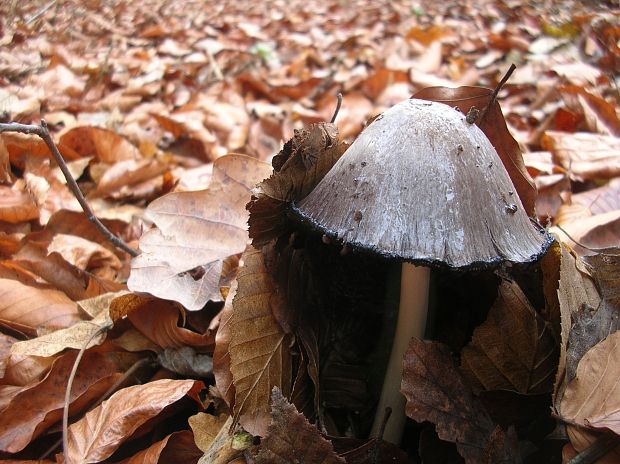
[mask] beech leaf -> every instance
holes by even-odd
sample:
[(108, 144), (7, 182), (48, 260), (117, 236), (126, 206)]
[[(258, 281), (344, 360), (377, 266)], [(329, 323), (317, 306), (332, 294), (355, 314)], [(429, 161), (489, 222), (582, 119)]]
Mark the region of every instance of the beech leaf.
[(579, 361), (574, 379), (569, 382), (560, 404), (560, 413), (562, 418), (567, 421), (588, 427), (607, 428), (620, 435), (620, 384), (618, 380), (620, 376), (620, 366), (617, 361), (620, 357), (620, 331), (617, 331), (589, 350)]
[(401, 390), (406, 399), (406, 415), (418, 422), (428, 421), (434, 423), (440, 439), (456, 443), (458, 451), (468, 464), (486, 462), (489, 454), (504, 453), (505, 442), (499, 440), (491, 441), (491, 436), (496, 427), (480, 401), (472, 393), (457, 370), (447, 346), (437, 342), (420, 340), (416, 338), (412, 338), (403, 361), (403, 375)]
[(125, 388), (118, 391), (96, 408), (89, 412), (81, 419), (70, 426), (68, 430), (68, 450), (66, 450), (66, 462), (75, 463), (96, 463), (106, 459), (142, 425), (159, 414), (166, 407), (187, 395), (193, 396), (202, 389), (202, 382), (191, 380), (179, 380), (163, 379), (150, 382), (143, 385), (137, 385)]
[(557, 366), (558, 348), (550, 326), (534, 309), (516, 283), (504, 281), (500, 286), (498, 297), (490, 311), (485, 322), (475, 329), (471, 343), (462, 350), (461, 360), (464, 373), (479, 390), (509, 390), (524, 394), (535, 394), (547, 392), (551, 390)]
[(277, 387), (274, 387), (272, 394), (272, 420), (266, 435), (261, 444), (260, 450), (255, 459), (255, 464), (287, 464), (293, 462), (302, 462), (306, 464), (344, 464), (346, 461), (335, 453), (331, 444), (321, 436), (317, 428), (310, 424), (305, 417), (296, 410), (295, 406), (288, 402)]
[(235, 389), (233, 416), (248, 432), (254, 435), (264, 436), (270, 421), (269, 404), (272, 388), (275, 386), (288, 395), (291, 388), (291, 363), (290, 340), (273, 316), (270, 301), (274, 291), (274, 285), (264, 263), (262, 253), (258, 250), (250, 249), (241, 256), (245, 264), (238, 274), (238, 290), (233, 301), (233, 313), (231, 323), (231, 336), (229, 348), (231, 372)]
[(128, 286), (133, 291), (147, 292), (158, 297), (178, 301), (190, 310), (200, 310), (209, 300), (221, 301), (220, 282), (224, 261), (227, 257), (243, 252), (248, 239), (246, 222), (248, 214), (244, 207), (250, 198), (250, 189), (272, 172), (268, 164), (243, 155), (228, 155), (214, 161), (212, 181), (208, 189), (196, 192), (178, 192), (165, 195), (152, 202), (144, 214), (158, 226), (146, 232), (140, 239), (142, 254), (132, 260), (132, 268)]

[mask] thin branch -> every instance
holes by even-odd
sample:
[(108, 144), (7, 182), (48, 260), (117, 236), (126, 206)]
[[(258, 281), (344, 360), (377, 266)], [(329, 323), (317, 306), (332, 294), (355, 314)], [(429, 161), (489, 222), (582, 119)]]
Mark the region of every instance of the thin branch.
[(337, 95), (337, 105), (334, 113), (330, 122), (331, 123), (333, 124), (335, 121), (340, 110), (343, 98), (342, 93), (339, 92)]
[(87, 217), (96, 227), (105, 238), (118, 248), (135, 257), (139, 255), (138, 251), (132, 248), (125, 242), (110, 231), (96, 216), (84, 197), (77, 183), (70, 172), (63, 157), (52, 139), (46, 123), (42, 118), (40, 126), (15, 123), (10, 123), (0, 124), (0, 133), (7, 132), (13, 132), (36, 135), (43, 140), (54, 157), (66, 180), (69, 188), (78, 201)]
[(55, 5), (57, 0), (52, 0), (50, 3), (45, 6), (34, 15), (25, 22), (26, 25), (28, 25), (35, 21), (45, 14), (49, 9)]
[(485, 118), (489, 110), (494, 104), (497, 98), (498, 93), (504, 85), (508, 80), (516, 68), (515, 64), (513, 63), (498, 84), (494, 90), (488, 103), (483, 110), (480, 116), (478, 124), (481, 125)]
[(69, 407), (71, 400), (71, 395), (72, 385), (76, 375), (80, 362), (90, 343), (93, 339), (107, 331), (110, 327), (106, 325), (99, 328), (91, 335), (87, 341), (81, 348), (75, 360), (67, 382), (63, 410), (62, 433), (63, 450), (65, 459), (65, 462), (68, 462), (67, 456), (68, 448), (68, 425)]

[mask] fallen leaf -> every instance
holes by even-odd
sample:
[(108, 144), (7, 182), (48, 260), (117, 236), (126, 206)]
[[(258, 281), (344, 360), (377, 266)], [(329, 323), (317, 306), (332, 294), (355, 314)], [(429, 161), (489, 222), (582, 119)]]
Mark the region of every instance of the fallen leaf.
[(274, 286), (272, 279), (264, 265), (262, 253), (258, 250), (250, 249), (241, 256), (245, 264), (240, 270), (238, 277), (238, 290), (233, 301), (233, 313), (231, 323), (231, 338), (229, 347), (230, 367), (235, 388), (235, 397), (233, 415), (235, 422), (239, 422), (252, 435), (264, 436), (270, 421), (269, 403), (273, 386), (277, 387), (286, 394), (290, 394), (291, 384), (291, 354), (289, 348), (290, 340), (273, 316), (270, 300), (274, 292)]
[(555, 131), (546, 131), (541, 141), (543, 147), (547, 150), (553, 152), (556, 163), (566, 170), (574, 180), (593, 179), (607, 179), (620, 176), (620, 137), (580, 132), (572, 134)]
[(175, 432), (167, 436), (163, 439), (153, 444), (146, 449), (138, 452), (131, 457), (117, 463), (118, 464), (165, 464), (182, 463), (187, 464), (196, 463), (202, 454), (195, 444), (192, 433), (184, 429), (183, 431)]
[(58, 143), (69, 148), (83, 157), (94, 156), (99, 161), (111, 164), (119, 161), (137, 159), (141, 158), (138, 149), (125, 138), (113, 131), (97, 127), (85, 126), (79, 126), (71, 129), (63, 134)]
[(620, 385), (618, 381), (620, 374), (619, 367), (616, 361), (620, 356), (620, 334), (618, 330), (590, 349), (580, 360), (576, 370), (575, 376), (568, 384), (560, 405), (560, 414), (563, 420), (588, 427), (601, 428), (607, 428), (620, 435)]
[(298, 412), (292, 404), (288, 403), (278, 388), (274, 387), (271, 397), (272, 411), (272, 420), (266, 435), (263, 439), (255, 459), (256, 464), (286, 464), (292, 462), (303, 462), (309, 464), (344, 464), (346, 461), (335, 453), (331, 444), (321, 436), (317, 428), (310, 424), (304, 416)]
[(13, 187), (4, 186), (0, 186), (0, 220), (11, 223), (17, 223), (37, 219), (40, 215), (36, 204), (30, 193), (19, 188), (19, 184), (16, 183)]
[[(45, 378), (31, 386), (23, 388), (13, 397), (0, 416), (0, 450), (13, 453), (20, 451), (34, 439), (60, 420), (64, 403), (67, 380), (74, 363), (77, 353), (69, 352), (56, 360)], [(98, 398), (122, 376), (121, 371), (122, 367), (112, 357), (97, 353), (87, 352), (83, 357), (81, 367), (77, 372), (71, 394), (70, 415), (76, 414)]]
[(202, 451), (206, 453), (214, 442), (217, 436), (223, 428), (227, 421), (229, 416), (222, 414), (218, 416), (214, 416), (206, 413), (199, 413), (188, 418), (188, 422), (193, 432), (193, 437), (198, 448)]
[(296, 132), (294, 136), (273, 159), (274, 171), (271, 176), (259, 184), (253, 192), (251, 201), (247, 207), (250, 213), (249, 222), (249, 234), (255, 247), (262, 246), (287, 232), (290, 226), (285, 210), (291, 202), (300, 200), (310, 193), (345, 151), (348, 145), (338, 140), (338, 131), (333, 124), (320, 123)]
[(178, 325), (179, 319), (182, 315), (182, 308), (175, 302), (163, 300), (146, 295), (130, 294), (117, 297), (111, 304), (111, 310), (122, 310), (134, 327), (150, 340), (162, 348), (181, 348), (185, 346), (205, 348), (213, 344), (213, 337), (211, 333), (200, 334)]
[(78, 421), (69, 426), (67, 439), (68, 445), (65, 458), (67, 463), (96, 463), (106, 459), (143, 424), (157, 416), (164, 408), (178, 401), (186, 395), (193, 397), (203, 388), (202, 382), (191, 380), (177, 380), (163, 379), (150, 382), (143, 385), (137, 385), (121, 389)]
[(157, 226), (143, 235), (140, 241), (141, 255), (132, 260), (132, 270), (127, 284), (132, 291), (148, 292), (159, 297), (178, 301), (190, 310), (200, 310), (208, 300), (221, 301), (220, 282), (223, 260), (244, 250), (247, 240), (247, 213), (244, 207), (250, 197), (250, 189), (261, 180), (268, 176), (271, 169), (268, 164), (240, 155), (230, 155), (218, 159), (214, 164), (213, 177), (209, 189), (198, 192), (183, 192), (167, 194), (151, 203), (145, 213)]
[(558, 347), (551, 327), (536, 311), (516, 283), (504, 281), (499, 288), (498, 297), (488, 314), (486, 321), (475, 329), (471, 342), (461, 352), (461, 365), (464, 373), (475, 390), (507, 390), (525, 394), (538, 394), (551, 391), (557, 367)]
[(79, 321), (81, 318), (78, 313), (76, 304), (63, 293), (43, 285), (37, 284), (32, 281), (0, 278), (0, 320), (3, 324), (34, 336), (50, 331), (68, 327)]
[[(420, 340), (412, 337), (403, 361), (403, 375), (401, 390), (406, 399), (406, 415), (418, 422), (428, 421), (434, 424), (439, 437), (444, 440), (456, 443), (458, 451), (467, 463), (475, 463), (486, 462), (489, 453), (496, 448), (486, 449), (490, 444), (491, 435), (496, 427), (481, 403), (472, 393), (456, 369), (451, 354), (446, 346), (437, 342)], [(504, 443), (495, 443), (495, 447), (499, 446), (503, 447)]]

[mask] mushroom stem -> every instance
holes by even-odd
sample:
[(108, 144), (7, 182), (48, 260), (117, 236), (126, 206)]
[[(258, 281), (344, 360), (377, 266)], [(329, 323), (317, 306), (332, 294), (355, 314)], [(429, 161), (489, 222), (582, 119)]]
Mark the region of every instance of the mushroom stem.
[(401, 440), (405, 422), (405, 398), (400, 391), (402, 376), (404, 354), (412, 337), (423, 338), (426, 324), (428, 305), (428, 293), (430, 277), (430, 269), (422, 266), (415, 266), (409, 263), (403, 263), (401, 269), (401, 281), (399, 310), (394, 338), (380, 398), (377, 408), (371, 436), (376, 436), (380, 429), (384, 412), (387, 406), (392, 409), (392, 415), (385, 427), (383, 439), (394, 444), (399, 444)]

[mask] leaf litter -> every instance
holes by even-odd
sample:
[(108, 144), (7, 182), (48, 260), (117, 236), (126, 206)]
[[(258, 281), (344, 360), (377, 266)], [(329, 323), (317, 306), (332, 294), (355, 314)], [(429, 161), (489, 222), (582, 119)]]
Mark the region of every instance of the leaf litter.
[[(111, 231), (142, 253), (134, 259), (107, 242), (82, 212), (42, 139), (9, 131), (0, 133), (0, 374), (1, 460), (55, 459), (76, 462), (287, 462), (306, 455), (309, 462), (439, 462), (441, 455), (468, 462), (562, 462), (618, 433), (615, 381), (618, 316), (618, 99), (618, 16), (609, 1), (596, 4), (574, 1), (540, 7), (492, 0), (451, 5), (395, 2), (288, 2), (210, 5), (153, 0), (115, 5), (108, 3), (6, 2), (0, 8), (0, 122), (48, 123), (55, 143), (94, 210)], [(391, 334), (390, 285), (382, 281), (388, 269), (325, 237), (316, 237), (290, 219), (286, 208), (308, 194), (374, 116), (413, 94), (457, 107), (466, 115), (472, 107), (488, 115), (479, 124), (498, 152), (528, 213), (556, 233), (558, 241), (540, 264), (527, 269), (505, 269), (494, 279), (480, 274), (462, 280), (438, 273), (436, 318), (427, 337), (449, 342), (413, 340), (404, 359), (403, 390), (410, 419), (403, 443), (392, 444), (368, 435)], [(69, 448), (58, 445), (66, 384), (79, 349), (85, 349), (69, 399)], [(519, 67), (489, 108), (491, 91), (512, 62)], [(338, 91), (345, 97), (334, 125), (330, 122)], [(507, 413), (519, 407), (536, 409), (529, 415)], [(449, 299), (472, 291), (474, 299)], [(105, 432), (120, 423), (113, 437)]]

